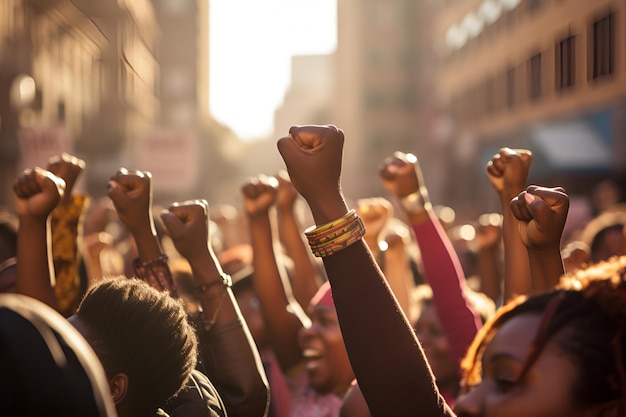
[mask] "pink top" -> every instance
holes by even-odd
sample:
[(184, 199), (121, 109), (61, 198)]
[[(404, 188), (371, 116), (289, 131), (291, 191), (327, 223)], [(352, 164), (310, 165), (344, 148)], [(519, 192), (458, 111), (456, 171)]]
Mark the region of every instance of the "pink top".
[(477, 332), (483, 326), (479, 315), (472, 307), (465, 295), (466, 282), (464, 272), (454, 249), (446, 233), (435, 214), (429, 212), (430, 220), (419, 225), (412, 225), (413, 230), (422, 256), (422, 263), (425, 279), (432, 289), (434, 306), (449, 343), (454, 359), (460, 363)]

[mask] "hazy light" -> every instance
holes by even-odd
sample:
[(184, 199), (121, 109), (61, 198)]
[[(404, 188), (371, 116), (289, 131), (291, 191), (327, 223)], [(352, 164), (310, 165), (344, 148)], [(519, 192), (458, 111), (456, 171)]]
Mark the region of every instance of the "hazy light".
[(501, 15), (502, 9), (502, 5), (494, 0), (485, 0), (479, 8), (478, 13), (481, 16), (485, 23), (490, 24), (495, 22)]
[(512, 10), (518, 6), (520, 4), (521, 0), (500, 0), (501, 5), (507, 10)]
[(466, 31), (468, 38), (474, 38), (478, 36), (484, 27), (484, 23), (479, 17), (476, 13), (470, 12), (466, 14), (461, 23), (461, 27)]
[(445, 37), (445, 42), (448, 47), (452, 49), (458, 49), (462, 47), (467, 41), (468, 37), (467, 33), (464, 28), (454, 25), (447, 30)]
[(36, 87), (35, 80), (29, 75), (22, 74), (13, 81), (11, 88), (11, 98), (13, 105), (17, 108), (21, 108), (32, 104), (36, 95)]
[(468, 241), (474, 240), (476, 236), (476, 232), (474, 227), (470, 225), (466, 224), (464, 225), (459, 227), (458, 234), (461, 239)]
[(452, 224), (455, 220), (456, 215), (454, 210), (450, 207), (446, 206), (438, 206), (437, 205), (436, 210), (438, 216), (441, 221), (448, 224)]

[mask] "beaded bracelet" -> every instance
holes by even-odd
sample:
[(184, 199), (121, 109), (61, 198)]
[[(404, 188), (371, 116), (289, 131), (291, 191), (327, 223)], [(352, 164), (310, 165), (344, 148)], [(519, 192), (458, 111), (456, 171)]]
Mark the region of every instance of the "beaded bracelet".
[(221, 273), (219, 278), (213, 281), (196, 285), (195, 288), (196, 292), (201, 294), (207, 292), (209, 288), (210, 288), (216, 285), (221, 284), (225, 287), (232, 287), (232, 279), (230, 275), (223, 273)]

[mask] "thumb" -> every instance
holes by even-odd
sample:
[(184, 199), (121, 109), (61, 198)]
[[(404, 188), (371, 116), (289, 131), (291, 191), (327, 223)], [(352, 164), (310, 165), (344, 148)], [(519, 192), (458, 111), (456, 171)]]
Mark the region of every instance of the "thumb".
[(181, 235), (184, 226), (183, 224), (176, 214), (168, 210), (164, 210), (160, 213), (160, 217), (171, 238), (174, 238)]

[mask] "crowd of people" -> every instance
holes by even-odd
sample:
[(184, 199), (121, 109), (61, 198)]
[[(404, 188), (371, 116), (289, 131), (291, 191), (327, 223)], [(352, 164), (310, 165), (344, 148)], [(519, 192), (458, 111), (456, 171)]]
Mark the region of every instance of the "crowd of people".
[(341, 176), (344, 135), (336, 126), (295, 126), (276, 143), (287, 169), (246, 179), (241, 185), (241, 208), (197, 198), (156, 207), (151, 173), (120, 168), (107, 182), (107, 198), (96, 199), (74, 188), (86, 165), (78, 156), (65, 154), (52, 157), (45, 168), (34, 167), (18, 175), (14, 185), (15, 207), (5, 208), (0, 215), (0, 405), (3, 415), (130, 416), (362, 417), (371, 416), (547, 416), (614, 417), (626, 415), (626, 210), (620, 188), (607, 179), (589, 194), (595, 217), (564, 235), (570, 199), (565, 189), (527, 184), (532, 165), (532, 150), (502, 148), (487, 164), (486, 173), (501, 204), (500, 213), (486, 213), (475, 221), (473, 238), (459, 239), (430, 196), (417, 156), (399, 151), (381, 160), (378, 176), (387, 193), (349, 202), (342, 190)]

